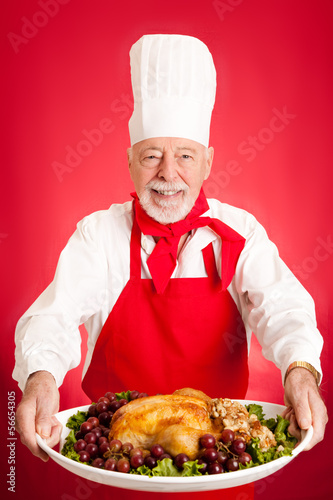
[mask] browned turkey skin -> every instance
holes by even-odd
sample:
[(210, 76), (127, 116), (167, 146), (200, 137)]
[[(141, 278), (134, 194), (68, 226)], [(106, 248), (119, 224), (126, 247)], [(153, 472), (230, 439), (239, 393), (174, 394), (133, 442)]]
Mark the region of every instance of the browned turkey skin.
[(247, 441), (254, 437), (259, 437), (262, 449), (276, 444), (274, 436), (268, 428), (262, 426), (255, 415), (249, 415), (245, 407), (228, 399), (212, 399), (202, 392), (189, 388), (185, 388), (176, 391), (170, 395), (159, 395), (133, 400), (116, 411), (111, 421), (109, 439), (119, 439), (122, 443), (130, 442), (133, 446), (149, 450), (154, 444), (160, 444), (168, 454), (174, 457), (180, 453), (186, 453), (191, 461), (199, 457), (200, 451), (200, 437), (208, 433), (219, 439), (224, 428), (231, 428), (239, 436)]
[(115, 413), (111, 422), (111, 430), (109, 439), (118, 439), (123, 442), (131, 442), (134, 447), (140, 447), (149, 450), (153, 444), (160, 444), (170, 456), (175, 456), (179, 453), (186, 453), (192, 461), (199, 455), (199, 438), (208, 432), (218, 437), (222, 430), (222, 423), (210, 417), (212, 400), (202, 392), (185, 388), (177, 391), (170, 395), (158, 395), (135, 400), (122, 407)]

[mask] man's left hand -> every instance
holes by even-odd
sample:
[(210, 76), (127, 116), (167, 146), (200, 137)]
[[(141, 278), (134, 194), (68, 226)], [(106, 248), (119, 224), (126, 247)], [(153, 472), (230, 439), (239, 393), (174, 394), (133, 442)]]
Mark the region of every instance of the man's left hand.
[(290, 371), (287, 377), (285, 385), (285, 396), (284, 394), (285, 405), (288, 407), (283, 416), (290, 421), (289, 432), (293, 435), (300, 439), (302, 429), (306, 430), (312, 425), (314, 430), (313, 437), (305, 450), (309, 450), (323, 439), (328, 417), (326, 407), (320, 394), (314, 376), (305, 368), (299, 367)]

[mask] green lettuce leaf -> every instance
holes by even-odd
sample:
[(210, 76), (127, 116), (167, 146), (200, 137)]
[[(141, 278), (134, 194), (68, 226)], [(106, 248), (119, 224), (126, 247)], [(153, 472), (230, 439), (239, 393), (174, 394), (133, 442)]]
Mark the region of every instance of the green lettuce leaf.
[(76, 415), (71, 416), (68, 420), (66, 424), (67, 427), (75, 431), (75, 432), (79, 431), (81, 424), (87, 420), (88, 416), (88, 412), (78, 411)]
[(132, 471), (132, 473), (144, 475), (155, 476), (184, 477), (201, 475), (200, 470), (203, 466), (196, 461), (188, 461), (183, 464), (183, 470), (179, 470), (173, 463), (172, 459), (166, 458), (161, 461), (157, 461), (157, 465), (154, 469), (150, 469), (144, 465)]
[(259, 464), (255, 464), (252, 460), (251, 462), (249, 462), (245, 464), (239, 463), (239, 469), (241, 470), (250, 468), (254, 467)]
[(287, 437), (286, 435), (286, 431), (289, 425), (289, 421), (278, 415), (277, 418), (277, 424), (274, 432), (277, 442), (283, 442), (285, 441)]
[(148, 467), (145, 465), (141, 465), (143, 466), (140, 466), (136, 469), (130, 469), (130, 474), (135, 474), (147, 476), (152, 477), (153, 475), (152, 470)]
[(72, 429), (66, 438), (65, 443), (61, 451), (61, 454), (69, 458), (71, 458), (78, 461), (75, 456), (76, 454), (79, 459), (79, 455), (75, 452), (74, 448), (74, 444), (76, 443), (75, 433)]
[(118, 401), (122, 399), (127, 399), (125, 400), (130, 401), (130, 395), (131, 391), (129, 390), (125, 392), (124, 391), (120, 393), (115, 393), (116, 397)]
[(253, 403), (246, 406), (247, 411), (248, 409), (249, 415), (254, 414), (257, 416), (260, 421), (264, 419), (263, 409), (261, 405), (258, 405)]
[(265, 463), (269, 462), (273, 459), (275, 448), (270, 448), (267, 452), (263, 452), (260, 448), (259, 444), (260, 442), (259, 438), (254, 438), (248, 445), (246, 450), (251, 456), (254, 464), (261, 465)]
[(273, 418), (271, 418), (267, 420), (263, 419), (261, 422), (261, 424), (267, 427), (268, 427), (273, 433), (275, 429), (277, 424), (276, 420)]

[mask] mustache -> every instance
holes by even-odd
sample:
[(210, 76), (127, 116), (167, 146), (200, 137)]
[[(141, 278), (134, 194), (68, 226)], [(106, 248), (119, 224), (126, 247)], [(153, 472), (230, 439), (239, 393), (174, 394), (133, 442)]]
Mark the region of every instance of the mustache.
[(149, 190), (164, 191), (183, 191), (186, 193), (189, 189), (188, 185), (184, 182), (180, 181), (174, 182), (168, 182), (164, 181), (152, 180), (145, 187), (145, 189)]

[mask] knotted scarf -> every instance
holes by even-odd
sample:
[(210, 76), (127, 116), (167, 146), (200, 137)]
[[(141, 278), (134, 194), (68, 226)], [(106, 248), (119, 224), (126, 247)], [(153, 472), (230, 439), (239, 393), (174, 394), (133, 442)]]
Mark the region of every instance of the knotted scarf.
[(222, 240), (221, 265), (221, 289), (224, 290), (228, 287), (233, 277), (238, 259), (245, 243), (245, 239), (230, 227), (218, 219), (202, 215), (209, 210), (209, 205), (202, 189), (192, 209), (186, 217), (186, 218), (177, 222), (164, 225), (151, 218), (143, 209), (136, 193), (131, 193), (134, 199), (134, 208), (136, 220), (140, 229), (143, 234), (160, 238), (157, 243), (147, 262), (157, 293), (163, 293), (176, 266), (178, 246), (181, 236), (197, 228), (207, 226), (213, 230)]

